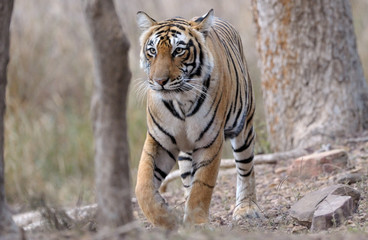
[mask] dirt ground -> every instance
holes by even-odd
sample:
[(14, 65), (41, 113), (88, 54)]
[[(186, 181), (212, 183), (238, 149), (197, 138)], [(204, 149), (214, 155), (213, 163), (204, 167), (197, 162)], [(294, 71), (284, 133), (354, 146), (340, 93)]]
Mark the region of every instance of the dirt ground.
[[(134, 214), (138, 224), (138, 231), (131, 235), (131, 239), (220, 239), (225, 237), (229, 239), (329, 239), (368, 239), (368, 140), (359, 142), (346, 142), (340, 145), (330, 146), (330, 149), (345, 149), (349, 155), (349, 167), (330, 174), (323, 174), (316, 178), (304, 179), (288, 177), (286, 171), (289, 161), (284, 161), (274, 165), (256, 165), (256, 169), (257, 195), (259, 208), (264, 217), (259, 219), (243, 220), (235, 223), (232, 219), (232, 212), (235, 204), (236, 176), (234, 170), (220, 171), (217, 184), (214, 190), (210, 211), (210, 224), (204, 228), (184, 229), (174, 232), (164, 232), (152, 226), (145, 218), (134, 200), (133, 204)], [(361, 199), (356, 213), (340, 225), (321, 232), (311, 232), (307, 226), (299, 225), (289, 214), (289, 210), (292, 204), (309, 192), (329, 185), (336, 184), (338, 179), (346, 173), (357, 173), (361, 175), (362, 181), (350, 185), (361, 193)], [(184, 193), (179, 179), (169, 185), (167, 192), (163, 194), (168, 203), (177, 213), (179, 218), (183, 218), (184, 204)], [(29, 239), (91, 239), (95, 233), (74, 231), (54, 234), (56, 238), (52, 238), (53, 234), (45, 236), (44, 234), (28, 234)], [(107, 237), (101, 239), (111, 239)]]
[[(291, 218), (288, 211), (292, 204), (309, 192), (315, 190), (331, 185), (336, 184), (338, 179), (342, 176), (348, 173), (360, 173), (362, 181), (350, 185), (361, 192), (361, 200), (357, 213), (354, 214), (352, 218), (348, 219), (340, 226), (328, 230), (328, 232), (349, 231), (357, 231), (368, 232), (368, 142), (362, 143), (346, 144), (343, 146), (330, 146), (329, 149), (344, 148), (349, 154), (349, 167), (330, 174), (324, 174), (316, 178), (307, 179), (293, 178), (288, 177), (286, 171), (289, 161), (281, 162), (275, 165), (255, 165), (256, 177), (256, 188), (259, 208), (264, 217), (260, 219), (243, 220), (239, 222), (232, 221), (232, 214), (235, 202), (236, 182), (236, 175), (234, 170), (229, 170), (225, 173), (221, 171), (214, 192), (211, 204), (210, 213), (210, 224), (209, 228), (217, 229), (240, 230), (249, 232), (277, 232), (290, 234), (311, 233), (308, 227), (299, 224)], [(180, 186), (180, 179), (176, 182), (171, 184), (167, 192), (163, 194), (164, 198), (168, 201), (169, 205), (177, 211), (179, 216), (183, 217), (184, 205), (183, 190)], [(151, 224), (147, 222), (136, 204), (134, 204), (134, 213), (137, 218), (144, 221), (146, 228), (151, 229)]]

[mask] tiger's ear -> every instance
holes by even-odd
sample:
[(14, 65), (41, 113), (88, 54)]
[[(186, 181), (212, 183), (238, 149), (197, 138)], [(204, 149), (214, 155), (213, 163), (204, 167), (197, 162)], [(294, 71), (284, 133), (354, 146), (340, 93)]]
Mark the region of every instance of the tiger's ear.
[(155, 20), (149, 16), (144, 12), (142, 11), (138, 11), (137, 14), (137, 23), (139, 27), (142, 31), (144, 31), (153, 26), (157, 24), (156, 20)]
[(211, 27), (213, 23), (214, 17), (214, 11), (212, 8), (211, 10), (201, 17), (197, 18), (194, 22), (194, 28), (202, 33), (206, 36)]

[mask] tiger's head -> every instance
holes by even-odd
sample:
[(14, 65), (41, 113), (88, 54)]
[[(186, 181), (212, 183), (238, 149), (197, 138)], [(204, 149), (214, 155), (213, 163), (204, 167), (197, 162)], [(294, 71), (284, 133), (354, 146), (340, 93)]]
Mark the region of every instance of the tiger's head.
[(206, 45), (205, 42), (213, 22), (213, 10), (211, 9), (208, 13), (201, 17), (190, 20), (186, 20), (182, 18), (174, 18), (158, 22), (145, 13), (141, 11), (137, 13), (137, 22), (140, 28), (143, 32), (140, 39), (141, 49), (140, 55), (141, 61), (141, 66), (147, 74), (149, 87), (153, 90), (158, 92), (162, 95), (174, 93), (186, 92), (191, 90), (195, 91), (202, 88), (201, 86), (209, 77), (213, 68), (213, 58)]

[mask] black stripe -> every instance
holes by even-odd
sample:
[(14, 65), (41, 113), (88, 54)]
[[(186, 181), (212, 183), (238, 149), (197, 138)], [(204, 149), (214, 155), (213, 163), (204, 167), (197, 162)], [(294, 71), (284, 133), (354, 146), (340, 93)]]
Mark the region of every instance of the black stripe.
[(200, 134), (199, 136), (195, 141), (197, 142), (201, 140), (204, 135), (209, 129), (213, 123), (217, 113), (218, 108), (220, 104), (222, 96), (222, 93), (221, 96), (215, 109), (213, 115), (211, 119), (205, 128)]
[(195, 76), (200, 76), (202, 73), (202, 67), (201, 67), (203, 64), (203, 53), (201, 44), (195, 39), (198, 45), (199, 59), (199, 63), (197, 67), (196, 62), (198, 61), (196, 61), (198, 57), (197, 50), (196, 46), (194, 45), (192, 40), (189, 41), (188, 44), (191, 43), (192, 48), (189, 49), (193, 49), (193, 54), (192, 52), (193, 58), (193, 62), (189, 65), (193, 66), (193, 68), (191, 72), (189, 77), (190, 79), (194, 77)]
[(192, 158), (191, 157), (179, 156), (178, 159), (178, 161), (192, 161)]
[[(228, 111), (229, 111), (227, 114), (225, 122), (225, 127), (227, 125), (228, 121), (229, 120), (231, 115), (231, 111), (232, 105), (234, 103), (231, 103), (230, 107)], [(229, 130), (231, 130), (230, 128)]]
[(208, 144), (204, 146), (194, 149), (193, 152), (197, 151), (203, 148), (208, 148), (212, 146), (216, 140), (220, 133), (220, 131), (218, 131), (216, 135), (212, 141)]
[[(246, 115), (248, 114), (244, 111), (241, 118), (238, 122), (237, 126), (235, 130), (234, 129), (235, 126), (229, 129), (226, 129), (225, 132), (225, 136), (228, 138), (234, 138), (238, 136), (242, 131), (244, 127), (245, 126), (249, 126), (250, 121), (253, 119), (254, 112), (255, 112), (253, 107), (253, 110), (250, 115)], [(246, 119), (247, 117), (247, 121)]]
[(199, 169), (206, 166), (210, 165), (219, 154), (223, 143), (222, 142), (220, 147), (219, 147), (217, 152), (216, 153), (211, 159), (197, 163), (194, 163), (192, 166), (192, 170), (191, 175), (194, 176), (198, 169)]
[(168, 30), (160, 30), (162, 31), (155, 32), (155, 36), (156, 34), (158, 38), (159, 36), (160, 35), (164, 33), (168, 33)]
[(249, 139), (251, 135), (253, 132), (253, 125), (249, 132), (246, 138), (246, 140), (242, 146), (240, 148), (236, 149), (233, 148), (233, 151), (236, 152), (241, 152), (248, 148), (252, 142), (254, 138), (254, 134), (251, 138), (252, 139)]
[(143, 150), (144, 152), (152, 158), (153, 161), (154, 159), (154, 155), (148, 152), (144, 149)]
[[(176, 35), (181, 35), (182, 33), (176, 30), (170, 29), (170, 32)], [(182, 43), (184, 44), (186, 43), (182, 41), (181, 40), (178, 44)]]
[[(187, 49), (189, 50), (187, 55), (184, 61), (186, 61), (191, 57), (193, 56), (193, 61), (191, 62), (184, 62), (184, 64), (188, 69), (188, 66), (192, 66), (192, 69), (189, 76), (189, 79), (193, 78), (196, 74), (197, 75), (199, 76), (201, 73), (201, 67), (199, 67), (196, 64), (197, 54), (197, 50), (194, 44), (193, 45), (193, 40), (190, 40), (187, 45), (188, 46)], [(201, 59), (199, 65), (200, 66), (202, 65)], [(201, 49), (198, 50), (201, 51)]]
[[(196, 37), (195, 39), (198, 45), (199, 51), (198, 49), (199, 53), (199, 60), (201, 67), (203, 64), (204, 60), (204, 56), (202, 48), (202, 46), (197, 39)], [(198, 71), (200, 71), (197, 74), (198, 76), (201, 75), (201, 69), (202, 69), (200, 66)]]
[[(193, 152), (198, 150), (202, 148), (209, 148), (211, 145), (212, 147), (212, 145), (216, 140), (220, 133), (220, 131), (218, 131), (214, 139), (207, 145), (193, 150)], [(225, 119), (225, 116), (226, 112), (224, 112), (224, 114), (222, 118), (220, 119)]]
[[(213, 113), (213, 109), (216, 104), (220, 102), (220, 101), (222, 98), (223, 94), (222, 89), (218, 88), (217, 87), (215, 94), (212, 96), (216, 96), (215, 97), (210, 107), (204, 116), (205, 117), (207, 117), (212, 111)], [(220, 95), (217, 93), (221, 92), (221, 94)], [(220, 100), (216, 100), (219, 98)]]
[(251, 156), (251, 157), (244, 159), (239, 160), (235, 160), (236, 163), (248, 164), (252, 162), (254, 158), (254, 155)]
[(167, 22), (156, 24), (160, 26), (156, 29), (156, 31), (160, 31), (162, 29), (166, 27), (176, 27), (183, 31), (185, 31), (185, 26), (180, 25), (180, 24), (187, 25), (187, 23), (183, 21), (176, 21), (176, 23), (167, 23)]
[(190, 174), (191, 176), (191, 172), (186, 172), (181, 174), (181, 178), (184, 179), (188, 177)]
[[(243, 111), (243, 108), (242, 103), (241, 105), (238, 112), (237, 113), (236, 118), (234, 120), (234, 124), (233, 122), (232, 129), (234, 129), (238, 124), (238, 120), (242, 111)], [(246, 119), (242, 119), (244, 123), (244, 121)], [(245, 117), (244, 113), (245, 114), (244, 112), (243, 117)]]
[(170, 112), (173, 116), (183, 121), (184, 120), (175, 109), (173, 103), (173, 102), (171, 99), (170, 101), (162, 100), (165, 106)]
[(162, 178), (163, 179), (165, 179), (167, 175), (167, 173), (166, 173), (155, 165), (154, 167), (154, 171), (158, 173)]
[(175, 145), (176, 145), (176, 141), (174, 137), (174, 136), (169, 133), (159, 125), (155, 118), (153, 116), (151, 112), (150, 108), (148, 108), (148, 113), (149, 111), (150, 116), (154, 123), (160, 130), (162, 132), (170, 138), (172, 143)]
[(234, 107), (233, 112), (234, 114), (237, 108), (237, 106), (239, 91), (240, 91), (239, 86), (238, 73), (236, 69), (236, 67), (234, 61), (231, 56), (227, 56), (232, 60), (233, 65), (232, 65), (234, 69), (235, 73), (236, 83), (236, 92), (234, 100)]
[(248, 116), (248, 118), (246, 124), (248, 126), (250, 122), (253, 118), (255, 111), (255, 109), (254, 109), (251, 114), (252, 115)]
[[(168, 26), (172, 27), (176, 27), (183, 31), (185, 31), (185, 27), (179, 24), (169, 24)], [(187, 22), (181, 21), (176, 21), (176, 22), (185, 24)]]
[(193, 185), (196, 183), (200, 184), (207, 187), (211, 189), (213, 189), (215, 186), (210, 185), (204, 182), (199, 180), (195, 180), (192, 184)]
[(247, 115), (245, 111), (244, 111), (240, 120), (239, 121), (235, 130), (233, 133), (233, 134), (232, 138), (237, 137), (242, 131), (245, 125), (245, 120)]
[(154, 177), (161, 182), (163, 180), (161, 178), (156, 175), (156, 173), (154, 173)]
[(172, 21), (179, 23), (188, 24), (188, 23), (184, 18), (180, 17), (177, 17), (173, 18), (166, 20), (167, 22)]
[(160, 147), (165, 151), (166, 151), (169, 156), (176, 162), (176, 158), (174, 156), (170, 151), (163, 147), (161, 143), (155, 139), (151, 133), (149, 131), (148, 133)]
[(239, 176), (243, 177), (247, 177), (250, 176), (250, 175), (253, 171), (253, 165), (252, 168), (249, 170), (250, 171), (245, 174), (240, 174), (238, 171)]
[(197, 113), (206, 98), (207, 93), (209, 85), (210, 85), (210, 81), (211, 75), (208, 75), (207, 79), (205, 80), (202, 88), (202, 92), (200, 96), (196, 102), (196, 104), (194, 108), (187, 116), (188, 117), (192, 116)]

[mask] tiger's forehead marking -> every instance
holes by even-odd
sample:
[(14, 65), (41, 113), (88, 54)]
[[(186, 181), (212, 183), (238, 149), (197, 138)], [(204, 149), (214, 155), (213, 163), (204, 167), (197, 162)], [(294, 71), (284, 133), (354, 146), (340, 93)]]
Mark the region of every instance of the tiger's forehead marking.
[(189, 30), (191, 26), (187, 20), (179, 18), (171, 19), (158, 23), (156, 29), (152, 33), (151, 37), (147, 44), (147, 45), (152, 46), (162, 46), (162, 45), (174, 48), (179, 44), (187, 41), (189, 37), (188, 36), (192, 36)]

